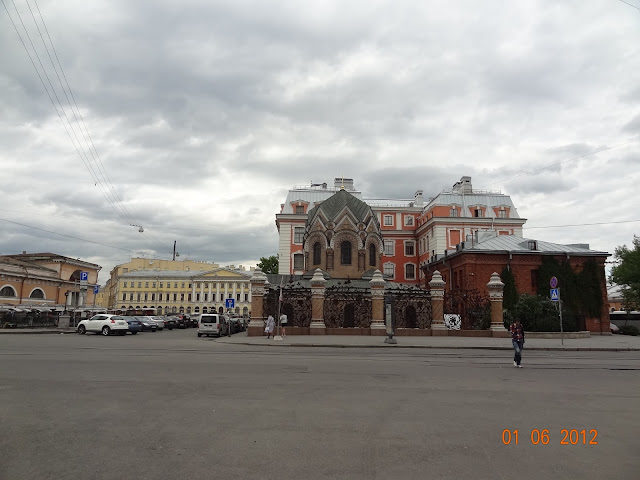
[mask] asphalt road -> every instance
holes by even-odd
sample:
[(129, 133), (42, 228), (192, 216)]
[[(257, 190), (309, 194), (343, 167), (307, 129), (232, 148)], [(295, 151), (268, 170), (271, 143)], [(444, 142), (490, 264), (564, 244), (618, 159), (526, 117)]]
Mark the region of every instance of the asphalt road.
[[(231, 345), (196, 337), (193, 329), (104, 338), (97, 335), (0, 335), (0, 480), (179, 479), (463, 479), (639, 479), (640, 468), (640, 352), (525, 352), (522, 369), (513, 368), (509, 352), (487, 350), (278, 348)], [(505, 430), (518, 430), (518, 445), (512, 432), (510, 445)]]

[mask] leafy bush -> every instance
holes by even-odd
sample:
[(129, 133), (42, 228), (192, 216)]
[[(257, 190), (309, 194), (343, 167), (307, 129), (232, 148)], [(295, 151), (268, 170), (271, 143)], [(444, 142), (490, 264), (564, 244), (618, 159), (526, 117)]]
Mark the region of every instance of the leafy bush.
[(625, 325), (621, 327), (619, 327), (621, 335), (622, 334), (627, 335), (638, 336), (640, 333), (640, 329), (637, 327), (633, 325)]
[[(518, 317), (522, 323), (525, 331), (536, 332), (559, 332), (560, 328), (559, 315), (555, 303), (540, 295), (532, 295), (524, 294), (519, 296), (518, 300), (514, 307), (505, 311), (503, 316), (506, 329), (508, 325)], [(570, 322), (563, 321), (564, 330), (569, 331), (575, 331), (575, 318), (571, 326), (571, 319), (566, 319)]]

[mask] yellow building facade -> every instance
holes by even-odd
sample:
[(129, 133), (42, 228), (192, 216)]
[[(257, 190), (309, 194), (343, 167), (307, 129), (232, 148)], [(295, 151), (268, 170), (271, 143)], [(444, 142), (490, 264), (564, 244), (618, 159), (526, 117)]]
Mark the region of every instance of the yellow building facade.
[(118, 265), (111, 272), (110, 278), (103, 292), (102, 306), (112, 311), (122, 312), (155, 313), (159, 315), (178, 313), (194, 314), (198, 313), (227, 311), (227, 299), (233, 299), (233, 307), (228, 311), (242, 315), (249, 315), (251, 302), (250, 279), (251, 273), (242, 269), (236, 269), (232, 266), (224, 268), (212, 263), (186, 260), (176, 261), (135, 258), (127, 264)]
[(200, 273), (186, 272), (164, 271), (151, 272), (146, 270), (123, 274), (119, 277), (115, 305), (108, 307), (117, 311), (148, 311), (162, 315), (176, 313), (187, 313), (226, 312), (227, 299), (233, 299), (232, 313), (248, 315), (250, 311), (251, 297), (249, 273), (220, 269), (213, 271)]

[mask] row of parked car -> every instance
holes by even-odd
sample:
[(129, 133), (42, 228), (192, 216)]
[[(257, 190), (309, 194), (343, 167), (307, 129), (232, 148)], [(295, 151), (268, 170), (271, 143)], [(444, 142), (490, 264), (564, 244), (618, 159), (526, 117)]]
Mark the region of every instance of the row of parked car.
[(244, 331), (247, 329), (248, 321), (247, 319), (239, 316), (229, 316), (222, 314), (212, 313), (195, 315), (193, 319), (197, 322), (198, 326), (197, 336), (200, 337), (204, 335), (208, 337), (213, 335), (218, 337), (232, 334)]
[(153, 332), (165, 329), (198, 328), (198, 336), (201, 337), (200, 328), (201, 317), (205, 316), (205, 322), (209, 321), (213, 316), (216, 320), (216, 329), (217, 336), (232, 334), (246, 330), (247, 324), (246, 319), (239, 317), (230, 317), (220, 314), (207, 314), (197, 315), (179, 314), (167, 316), (128, 316), (109, 314), (97, 314), (90, 318), (80, 321), (77, 327), (77, 332), (83, 334), (90, 332), (99, 333), (106, 336), (113, 334), (124, 335), (128, 332), (134, 335), (140, 332), (148, 331)]

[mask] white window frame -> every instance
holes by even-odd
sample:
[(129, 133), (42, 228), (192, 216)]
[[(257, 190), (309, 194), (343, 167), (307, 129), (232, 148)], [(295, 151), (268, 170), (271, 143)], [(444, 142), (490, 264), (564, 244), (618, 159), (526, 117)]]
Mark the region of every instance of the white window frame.
[[(293, 243), (296, 244), (301, 244), (303, 243), (304, 235), (304, 227), (293, 227), (294, 235), (294, 239)], [(300, 231), (299, 233), (296, 231)]]
[[(415, 241), (411, 240), (412, 241), (404, 241), (404, 255), (406, 256), (410, 256), (412, 257), (416, 255), (416, 250)], [(413, 253), (411, 254), (407, 253), (407, 249), (408, 247), (412, 247), (413, 251)]]
[(454, 207), (453, 206), (450, 210), (450, 217), (453, 218), (458, 218), (459, 216), (458, 209)]
[(386, 213), (383, 217), (383, 225), (386, 226), (392, 226), (394, 225), (393, 220), (393, 215), (387, 214)]
[[(408, 280), (415, 280), (416, 278), (416, 265), (413, 263), (406, 263), (404, 266), (404, 271), (405, 279)], [(407, 274), (407, 268), (410, 266), (414, 267), (413, 268), (413, 276), (411, 277), (410, 278)]]
[(498, 218), (507, 218), (507, 211), (503, 208), (501, 208), (498, 212)]
[(407, 226), (414, 226), (415, 222), (414, 216), (412, 215), (406, 215), (404, 218), (404, 225)]
[[(299, 271), (304, 269), (304, 254), (298, 252), (293, 254), (293, 266), (294, 270)], [(300, 257), (301, 259), (301, 266), (296, 267), (296, 266), (295, 262), (297, 257)]]
[[(383, 271), (384, 275), (390, 275), (391, 278), (395, 278), (395, 264), (391, 262), (385, 262), (383, 265)], [(388, 268), (391, 272), (392, 273), (387, 272)]]
[[(391, 240), (384, 240), (384, 255), (387, 256), (394, 256), (395, 254), (395, 241)], [(387, 253), (388, 249), (387, 246), (390, 246), (390, 249), (391, 253)]]

